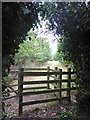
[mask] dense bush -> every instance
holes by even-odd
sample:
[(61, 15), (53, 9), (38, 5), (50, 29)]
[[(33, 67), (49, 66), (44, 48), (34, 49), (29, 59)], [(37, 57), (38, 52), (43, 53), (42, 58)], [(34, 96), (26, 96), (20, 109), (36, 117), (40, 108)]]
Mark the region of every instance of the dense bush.
[[(90, 93), (90, 59), (89, 61), (90, 55), (90, 46), (89, 42), (90, 38), (89, 31), (90, 33), (90, 24), (89, 26), (90, 20), (90, 7), (88, 4), (88, 8), (84, 2), (77, 2), (75, 3), (65, 2), (59, 3), (61, 2), (58, 2), (54, 3), (45, 3), (44, 5), (45, 15), (48, 20), (49, 18), (50, 24), (50, 30), (52, 29), (56, 30), (56, 32), (60, 37), (60, 41), (59, 39), (58, 43), (60, 47), (58, 47), (58, 52), (59, 52), (62, 57), (63, 55), (64, 60), (71, 61), (74, 65), (74, 67), (77, 73), (77, 84), (78, 84), (80, 88), (78, 98), (79, 101), (82, 97), (82, 101), (84, 100), (84, 104), (85, 104), (85, 100), (84, 99), (89, 99), (87, 101), (89, 100), (90, 97), (88, 96)], [(87, 109), (89, 105), (89, 103), (88, 102), (86, 103)], [(88, 97), (85, 96), (87, 95)], [(89, 112), (89, 109), (88, 110)]]
[(37, 22), (38, 18), (38, 11), (39, 7), (38, 4), (40, 3), (24, 2), (3, 2), (2, 5), (2, 54), (3, 52), (2, 57), (2, 64), (3, 76), (7, 75), (7, 73), (9, 69), (9, 68), (13, 63), (14, 65), (14, 59), (13, 59), (15, 54), (15, 50), (19, 48), (18, 45), (22, 42), (26, 35), (29, 29), (33, 27)]

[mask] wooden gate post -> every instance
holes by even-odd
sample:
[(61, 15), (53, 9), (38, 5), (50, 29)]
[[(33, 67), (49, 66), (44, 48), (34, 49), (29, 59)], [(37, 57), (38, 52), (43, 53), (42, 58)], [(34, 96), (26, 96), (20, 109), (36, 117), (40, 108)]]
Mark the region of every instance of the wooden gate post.
[[(55, 71), (59, 70), (58, 69), (58, 67), (55, 67)], [(57, 78), (57, 75), (54, 76)]]
[(19, 95), (19, 115), (21, 115), (23, 110), (22, 106), (23, 96), (22, 98), (21, 94), (23, 90), (23, 84), (22, 86), (23, 79), (23, 73), (24, 69), (22, 68), (20, 68), (19, 71), (18, 79), (18, 83), (19, 87), (18, 85)]
[[(48, 80), (47, 85), (47, 89), (50, 89), (49, 81), (50, 75), (47, 75), (47, 82)], [(50, 71), (50, 67), (48, 65), (47, 70), (48, 74)]]
[[(58, 67), (55, 67), (55, 73), (58, 69)], [(54, 78), (55, 81), (57, 77), (57, 73)], [(57, 86), (57, 83), (56, 84)], [(55, 86), (54, 87), (55, 89)]]
[[(59, 77), (60, 81), (59, 88), (60, 88), (59, 97), (61, 98), (62, 96), (62, 90), (61, 92), (62, 86), (62, 69), (59, 69), (60, 73)], [(59, 100), (61, 103), (61, 99)]]
[(68, 89), (67, 92), (68, 100), (70, 103), (71, 98), (70, 93), (71, 84), (70, 86), (71, 74), (71, 68), (68, 68), (68, 81), (67, 85)]

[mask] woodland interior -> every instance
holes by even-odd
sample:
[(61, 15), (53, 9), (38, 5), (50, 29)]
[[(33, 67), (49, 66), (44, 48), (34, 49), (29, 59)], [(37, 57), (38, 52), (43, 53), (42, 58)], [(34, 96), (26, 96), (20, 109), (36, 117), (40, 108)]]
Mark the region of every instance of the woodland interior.
[(63, 120), (83, 120), (81, 119), (90, 120), (90, 51), (90, 34), (90, 1), (80, 2), (50, 2), (46, 0), (45, 2), (2, 2), (2, 120), (16, 119), (20, 120), (25, 118), (33, 120), (34, 119), (45, 119), (43, 118), (54, 120), (52, 119)]

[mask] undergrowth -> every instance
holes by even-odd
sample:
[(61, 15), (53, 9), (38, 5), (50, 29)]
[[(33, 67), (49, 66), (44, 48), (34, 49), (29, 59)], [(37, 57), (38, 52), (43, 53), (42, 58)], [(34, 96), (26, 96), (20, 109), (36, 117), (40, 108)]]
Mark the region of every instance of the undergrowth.
[(72, 106), (65, 108), (62, 107), (61, 110), (58, 111), (58, 113), (60, 116), (61, 117), (57, 120), (79, 120), (77, 119), (73, 119), (73, 117), (75, 117), (77, 113), (77, 109), (76, 105), (72, 105)]

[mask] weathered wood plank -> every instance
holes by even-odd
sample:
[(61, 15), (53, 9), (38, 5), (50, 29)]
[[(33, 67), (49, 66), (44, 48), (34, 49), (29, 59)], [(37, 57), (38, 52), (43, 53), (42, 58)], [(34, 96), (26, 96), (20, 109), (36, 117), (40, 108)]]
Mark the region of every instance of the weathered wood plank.
[(70, 92), (71, 88), (70, 90), (71, 86), (70, 80), (71, 78), (71, 68), (68, 68), (68, 76), (69, 82), (68, 80), (67, 86), (69, 89), (67, 91), (68, 100), (70, 103), (71, 97), (70, 96)]
[(72, 88), (62, 88), (61, 91), (73, 90), (76, 90), (78, 88), (74, 87)]
[(19, 70), (11, 70), (10, 73), (19, 73)]
[[(33, 84), (47, 84), (47, 80), (41, 80), (43, 81), (39, 80), (41, 81), (25, 81), (22, 83), (20, 83), (24, 85)], [(17, 84), (10, 84), (12, 87), (17, 86), (19, 85)], [(50, 84), (54, 83), (54, 80), (50, 80), (49, 83), (52, 83)], [(68, 80), (65, 80), (65, 79), (60, 82), (68, 82)], [(55, 83), (59, 83), (60, 81), (61, 80), (56, 80)], [(70, 82), (75, 82), (77, 80), (70, 80)]]
[(2, 99), (3, 101), (6, 100), (13, 98), (18, 97), (18, 93), (17, 95), (8, 97)]
[(41, 94), (50, 93), (57, 92), (70, 90), (74, 90), (76, 88), (64, 88), (60, 89), (51, 89), (38, 91), (25, 92), (23, 92), (19, 95), (22, 96), (30, 95)]
[[(24, 76), (41, 76), (54, 75), (59, 75), (61, 73), (59, 72), (22, 72), (24, 73), (20, 73)], [(62, 75), (68, 74), (68, 72), (62, 72)], [(71, 74), (74, 74), (76, 72), (71, 72)]]
[(28, 92), (24, 92), (19, 95), (24, 96), (29, 95), (42, 94), (55, 92), (59, 92), (61, 90), (59, 89), (49, 89), (47, 90), (35, 91)]
[(30, 105), (34, 104), (38, 104), (48, 102), (56, 101), (60, 99), (63, 99), (61, 100), (66, 99), (68, 98), (66, 97), (62, 97), (64, 98), (54, 98), (50, 99), (40, 100), (35, 101), (25, 102), (21, 103), (22, 106)]
[(11, 89), (15, 94), (17, 94), (19, 93), (15, 90), (14, 89), (11, 85), (7, 85), (7, 88)]
[(47, 68), (24, 68), (24, 70), (47, 70)]
[(21, 115), (23, 110), (21, 103), (23, 102), (23, 96), (22, 98), (21, 94), (23, 90), (23, 85), (20, 83), (23, 82), (23, 75), (20, 73), (23, 73), (24, 69), (22, 68), (21, 68), (19, 73), (18, 76), (18, 84), (19, 84), (18, 88), (19, 92), (18, 90), (19, 96), (19, 115)]
[[(59, 78), (60, 79), (59, 88), (62, 89), (62, 69), (59, 69), (60, 73)], [(61, 99), (62, 93), (62, 91), (59, 92), (59, 96)], [(60, 101), (61, 103), (61, 100)]]
[(55, 72), (55, 70), (53, 69), (51, 69), (49, 70)]
[(41, 81), (37, 80), (39, 81), (24, 81), (20, 84), (26, 85), (31, 84), (41, 84), (54, 83), (60, 83), (60, 81), (63, 82), (68, 82), (68, 81), (72, 82), (72, 80), (61, 80), (63, 81), (59, 80), (48, 80), (50, 81), (44, 80), (39, 80)]
[(10, 84), (12, 87), (17, 86), (19, 85), (17, 84)]
[(11, 93), (15, 92), (13, 93), (18, 94), (18, 90), (13, 90), (15, 91), (10, 91), (10, 93)]
[[(47, 89), (50, 89), (50, 86), (49, 81), (50, 75), (47, 75)], [(50, 67), (48, 65), (47, 70), (48, 74), (50, 71)]]
[(48, 86), (44, 87), (35, 87), (27, 88), (23, 88), (23, 90), (27, 90), (38, 89), (46, 89), (47, 87)]

